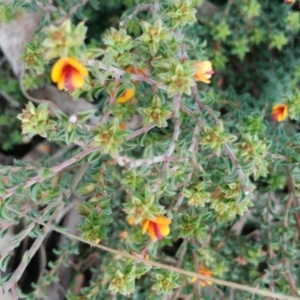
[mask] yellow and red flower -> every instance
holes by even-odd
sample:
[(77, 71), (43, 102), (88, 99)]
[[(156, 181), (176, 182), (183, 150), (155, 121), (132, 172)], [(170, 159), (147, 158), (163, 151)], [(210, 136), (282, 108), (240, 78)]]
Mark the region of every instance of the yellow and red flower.
[(75, 89), (83, 87), (85, 79), (84, 79), (88, 74), (87, 69), (79, 62), (76, 59), (69, 57), (65, 58), (61, 58), (56, 62), (52, 68), (51, 74), (51, 78), (53, 82), (57, 83), (57, 86), (59, 90), (65, 89), (71, 92)]
[(162, 239), (168, 235), (169, 235), (170, 231), (169, 225), (171, 224), (171, 220), (164, 216), (160, 215), (159, 215), (152, 219), (148, 219), (144, 221), (142, 228), (142, 234), (144, 234), (147, 230), (149, 234), (153, 242), (154, 241), (160, 240)]
[[(210, 276), (214, 273), (211, 270), (202, 265), (200, 265), (199, 270), (199, 274), (207, 277), (212, 277)], [(200, 285), (204, 287), (204, 286), (211, 285), (212, 285), (212, 282), (210, 281), (200, 280), (199, 278), (200, 282)], [(194, 282), (198, 279), (195, 277), (193, 277), (191, 281), (192, 282)]]
[(284, 2), (289, 3), (294, 3), (296, 1), (294, 0), (284, 0)]
[(274, 121), (281, 122), (285, 120), (288, 115), (288, 105), (284, 104), (278, 104), (274, 106), (273, 105), (272, 112), (272, 117)]
[(194, 77), (196, 81), (200, 81), (206, 83), (210, 83), (210, 80), (212, 76), (214, 73), (214, 71), (212, 67), (212, 63), (209, 61), (204, 61), (196, 63), (197, 70), (195, 74), (194, 73)]

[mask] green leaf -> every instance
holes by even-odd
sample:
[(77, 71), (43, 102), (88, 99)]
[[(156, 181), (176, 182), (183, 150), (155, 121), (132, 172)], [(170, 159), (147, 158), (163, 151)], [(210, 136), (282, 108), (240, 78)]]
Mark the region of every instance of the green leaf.
[(7, 268), (9, 261), (11, 257), (9, 254), (7, 255), (6, 256), (1, 258), (0, 261), (0, 270), (3, 272), (5, 272)]
[(52, 169), (46, 168), (42, 170), (41, 171), (39, 174), (43, 179), (47, 178), (52, 175), (53, 175), (53, 172), (50, 170)]
[(41, 184), (39, 183), (37, 183), (33, 185), (29, 188), (29, 194), (32, 200), (35, 201), (37, 200), (37, 195), (41, 187)]
[(87, 159), (89, 163), (93, 164), (98, 162), (100, 160), (101, 156), (102, 155), (100, 151), (96, 151), (96, 152), (91, 153), (88, 157)]

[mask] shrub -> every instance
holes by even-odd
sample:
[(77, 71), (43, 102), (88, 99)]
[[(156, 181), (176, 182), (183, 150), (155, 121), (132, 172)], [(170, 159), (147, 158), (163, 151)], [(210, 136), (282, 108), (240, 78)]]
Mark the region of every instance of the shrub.
[[(68, 299), (106, 299), (116, 293), (116, 299), (230, 299), (297, 299), (299, 288), (299, 160), (300, 139), (298, 122), (300, 107), (298, 84), (299, 76), (298, 31), (300, 27), (298, 7), (289, 1), (230, 0), (225, 3), (186, 0), (140, 1), (60, 1), (14, 1), (1, 4), (0, 23), (19, 22), (22, 17), (39, 14), (39, 24), (32, 40), (25, 43), (21, 58), (27, 69), (26, 75), (20, 68), (19, 83), (23, 94), (29, 101), (18, 115), (22, 128), (22, 134), (31, 138), (38, 135), (50, 142), (53, 148), (64, 149), (36, 163), (15, 160), (15, 166), (2, 166), (0, 186), (1, 202), (0, 211), (2, 236), (12, 235), (10, 244), (1, 251), (1, 270), (12, 272), (2, 278), (3, 292), (28, 299), (48, 299), (58, 293), (60, 283)], [(40, 98), (31, 89), (52, 89), (50, 78), (57, 88), (66, 92)], [(27, 275), (32, 259), (39, 260), (38, 269)], [(14, 249), (23, 258), (10, 261)], [(68, 94), (72, 96), (74, 102), (59, 101)], [(13, 97), (21, 97), (19, 91), (10, 91)], [(19, 232), (8, 230), (13, 224), (19, 228)], [(13, 74), (5, 72), (6, 79)]]

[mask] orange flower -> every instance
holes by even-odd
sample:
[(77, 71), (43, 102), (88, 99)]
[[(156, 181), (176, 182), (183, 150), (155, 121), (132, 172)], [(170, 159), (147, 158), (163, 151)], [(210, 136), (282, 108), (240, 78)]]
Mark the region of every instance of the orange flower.
[(281, 122), (285, 120), (288, 115), (288, 106), (285, 104), (280, 104), (273, 106), (272, 111), (272, 116), (274, 121)]
[(127, 220), (128, 224), (132, 226), (135, 225), (135, 221), (134, 218), (130, 217), (127, 217)]
[(158, 215), (160, 216), (157, 216), (153, 219), (148, 219), (144, 221), (142, 228), (142, 234), (144, 234), (148, 229), (148, 232), (152, 240), (155, 241), (163, 239), (165, 236), (169, 235), (170, 231), (169, 225), (172, 221), (170, 220), (164, 216)]
[(195, 74), (194, 73), (194, 77), (196, 81), (200, 81), (206, 83), (210, 83), (210, 79), (214, 73), (214, 71), (212, 68), (212, 63), (209, 61), (204, 61), (196, 63), (197, 70)]
[[(211, 276), (213, 273), (213, 272), (204, 266), (202, 265), (200, 265), (199, 270), (199, 274), (204, 276), (211, 277)], [(211, 285), (212, 285), (212, 282), (203, 280), (200, 280), (200, 285), (204, 287), (204, 286)], [(198, 279), (195, 277), (193, 277), (191, 281), (192, 282), (194, 282)]]
[(125, 70), (126, 72), (137, 75), (141, 75), (141, 76), (145, 75), (142, 69), (140, 68), (135, 68), (132, 66), (128, 66)]
[(294, 3), (296, 1), (294, 0), (284, 0), (284, 2), (289, 3)]
[(126, 88), (124, 91), (116, 100), (118, 103), (125, 103), (127, 102), (134, 97), (135, 93), (135, 88), (131, 89), (132, 88)]
[(119, 129), (122, 130), (126, 130), (126, 124), (124, 123), (122, 123), (119, 125)]
[(56, 83), (59, 90), (66, 89), (72, 92), (74, 89), (83, 87), (84, 83), (84, 77), (88, 75), (88, 71), (83, 65), (73, 58), (69, 57), (65, 58), (60, 58), (54, 65), (51, 72), (51, 77), (52, 81)]

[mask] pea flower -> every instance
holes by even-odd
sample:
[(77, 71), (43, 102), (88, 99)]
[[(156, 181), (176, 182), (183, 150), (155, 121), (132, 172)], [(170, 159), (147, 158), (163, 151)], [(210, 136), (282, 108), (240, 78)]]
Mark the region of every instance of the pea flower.
[(212, 68), (212, 63), (209, 61), (204, 61), (196, 63), (197, 70), (195, 74), (194, 73), (194, 77), (196, 81), (200, 81), (206, 83), (210, 83), (210, 79), (214, 73), (214, 71)]
[(272, 112), (272, 116), (274, 121), (281, 122), (285, 120), (288, 115), (288, 106), (285, 104), (278, 104), (274, 106), (273, 105)]
[[(131, 88), (126, 88), (124, 91), (116, 100), (119, 103), (125, 103), (134, 97), (135, 93), (135, 88), (129, 89)], [(142, 69), (140, 68), (134, 68), (134, 66), (128, 66), (125, 70), (126, 72), (137, 75), (145, 75)]]
[(148, 229), (148, 232), (152, 240), (153, 241), (162, 240), (165, 236), (169, 235), (170, 231), (169, 225), (172, 221), (170, 220), (164, 216), (160, 215), (158, 216), (157, 216), (153, 219), (146, 219), (143, 224), (142, 229), (142, 234), (144, 234)]
[(135, 93), (135, 88), (126, 88), (124, 91), (116, 100), (118, 103), (125, 103), (127, 102), (134, 97)]
[(84, 83), (84, 77), (88, 75), (88, 71), (82, 64), (75, 59), (70, 57), (65, 58), (60, 58), (54, 65), (51, 72), (51, 77), (52, 81), (56, 83), (59, 90), (66, 89), (71, 92), (75, 89), (83, 87)]
[[(199, 270), (199, 274), (204, 276), (211, 277), (211, 276), (213, 273), (211, 270), (202, 265), (200, 265)], [(204, 286), (211, 285), (212, 285), (212, 282), (203, 280), (200, 280), (200, 285), (204, 287)], [(193, 277), (191, 281), (192, 282), (194, 282), (198, 279), (195, 277)]]

